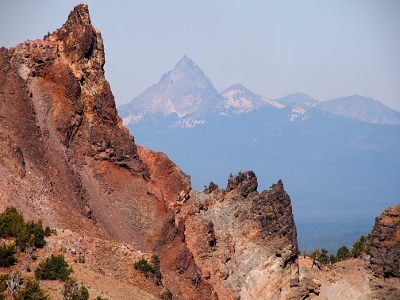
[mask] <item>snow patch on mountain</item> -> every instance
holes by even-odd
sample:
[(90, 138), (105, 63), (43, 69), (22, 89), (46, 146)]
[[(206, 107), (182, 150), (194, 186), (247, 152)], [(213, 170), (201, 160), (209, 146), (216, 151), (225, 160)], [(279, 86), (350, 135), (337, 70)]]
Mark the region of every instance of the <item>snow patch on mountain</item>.
[(192, 128), (200, 124), (204, 124), (205, 122), (205, 120), (198, 120), (194, 118), (188, 118), (182, 120), (176, 121), (168, 128), (177, 128), (179, 127), (182, 128)]

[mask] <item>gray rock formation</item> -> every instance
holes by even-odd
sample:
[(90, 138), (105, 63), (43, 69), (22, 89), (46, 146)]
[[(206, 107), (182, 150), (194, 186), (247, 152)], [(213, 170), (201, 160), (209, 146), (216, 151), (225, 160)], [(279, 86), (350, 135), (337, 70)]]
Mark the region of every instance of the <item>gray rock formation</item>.
[(388, 207), (376, 220), (374, 228), (372, 232), (371, 255), (371, 268), (373, 271), (375, 276), (370, 284), (372, 291), (373, 299), (400, 299), (400, 204), (396, 206)]

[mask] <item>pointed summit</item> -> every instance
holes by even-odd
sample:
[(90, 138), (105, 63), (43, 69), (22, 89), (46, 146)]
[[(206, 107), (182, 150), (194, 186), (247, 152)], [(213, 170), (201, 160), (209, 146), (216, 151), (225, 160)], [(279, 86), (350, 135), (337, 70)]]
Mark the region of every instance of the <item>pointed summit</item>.
[(254, 93), (242, 85), (240, 84), (234, 84), (234, 85), (226, 89), (219, 94), (219, 101), (217, 107), (221, 114), (237, 114), (242, 113), (249, 112), (253, 110), (259, 109), (263, 106), (269, 104), (278, 108), (284, 107), (284, 105), (268, 99)]
[(160, 113), (166, 117), (174, 113), (180, 118), (186, 115), (205, 108), (209, 106), (210, 102), (217, 96), (217, 92), (213, 85), (200, 68), (190, 59), (185, 54), (182, 59), (176, 64), (173, 70), (163, 75), (158, 83), (149, 88), (136, 97), (129, 103), (119, 107), (119, 113), (124, 119), (124, 124), (134, 123), (139, 121), (147, 114), (156, 114)]
[(197, 67), (191, 59), (190, 59), (185, 55), (184, 55), (181, 60), (176, 63), (178, 64), (176, 64), (174, 69), (175, 69), (181, 66), (187, 66), (191, 68), (196, 67)]
[(91, 65), (95, 65), (99, 68), (102, 68), (105, 62), (105, 58), (103, 42), (100, 31), (97, 30), (91, 23), (91, 19), (89, 13), (88, 5), (82, 3), (74, 7), (74, 8), (69, 15), (67, 20), (62, 27), (50, 35), (44, 38), (53, 41), (63, 41), (63, 46), (61, 50), (61, 55), (65, 54), (70, 59), (71, 63), (82, 62), (87, 60), (91, 60)]
[(90, 25), (91, 21), (89, 12), (88, 5), (83, 3), (79, 3), (81, 4), (76, 5), (69, 15), (66, 23), (83, 25)]

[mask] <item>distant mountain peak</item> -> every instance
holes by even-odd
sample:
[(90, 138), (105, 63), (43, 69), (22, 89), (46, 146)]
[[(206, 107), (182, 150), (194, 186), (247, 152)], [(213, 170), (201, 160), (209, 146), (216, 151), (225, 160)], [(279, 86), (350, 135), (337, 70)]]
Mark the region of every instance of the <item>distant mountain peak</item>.
[(176, 64), (174, 68), (175, 69), (183, 67), (193, 68), (197, 68), (200, 69), (193, 61), (193, 60), (189, 58), (185, 55), (176, 63)]
[(129, 103), (119, 107), (119, 112), (124, 121), (124, 124), (135, 123), (143, 119), (144, 114), (155, 114), (160, 113), (165, 116), (168, 116), (175, 113), (180, 118), (188, 114), (198, 111), (206, 109), (218, 93), (210, 81), (199, 67), (190, 59), (185, 54), (179, 62), (175, 65), (174, 69), (163, 75), (158, 83), (149, 88), (136, 97)]
[(250, 90), (245, 87), (241, 84), (239, 83), (237, 83), (227, 88), (226, 90), (239, 89), (246, 91), (251, 92)]
[(217, 105), (217, 107), (221, 114), (237, 114), (251, 111), (260, 108), (265, 105), (269, 104), (278, 108), (284, 107), (284, 105), (268, 99), (254, 93), (250, 90), (240, 84), (235, 84), (230, 87), (226, 89), (219, 94), (220, 99)]
[(318, 105), (318, 109), (337, 115), (343, 116), (359, 120), (360, 121), (371, 123), (392, 125), (396, 125), (400, 124), (400, 112), (396, 111), (369, 97), (365, 97), (356, 94), (351, 96), (331, 100), (322, 102)]
[(276, 101), (285, 105), (290, 105), (296, 103), (318, 103), (319, 101), (313, 98), (306, 94), (299, 92), (297, 92), (278, 99), (276, 99)]

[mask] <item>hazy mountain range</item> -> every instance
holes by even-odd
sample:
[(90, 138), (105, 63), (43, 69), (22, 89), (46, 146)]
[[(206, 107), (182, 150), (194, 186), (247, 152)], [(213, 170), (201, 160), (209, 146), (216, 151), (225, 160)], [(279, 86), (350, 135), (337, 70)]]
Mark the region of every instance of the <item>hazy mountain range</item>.
[(310, 250), (316, 247), (326, 247), (333, 252), (343, 244), (351, 245), (361, 233), (367, 233), (372, 228), (375, 216), (388, 206), (399, 203), (400, 187), (400, 112), (393, 110), (370, 98), (357, 95), (321, 102), (305, 94), (298, 93), (274, 100), (255, 94), (240, 84), (236, 84), (219, 93), (198, 66), (185, 55), (171, 71), (163, 75), (158, 83), (147, 89), (129, 103), (119, 107), (118, 111), (124, 122), (134, 136), (137, 143), (158, 151), (164, 152), (190, 176), (193, 187), (200, 189), (209, 184), (210, 180), (224, 187), (230, 174), (251, 169), (256, 173), (262, 190), (281, 179), (292, 198), (301, 250)]

